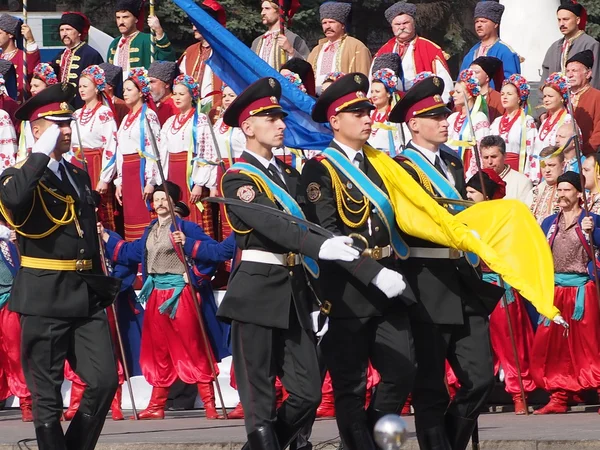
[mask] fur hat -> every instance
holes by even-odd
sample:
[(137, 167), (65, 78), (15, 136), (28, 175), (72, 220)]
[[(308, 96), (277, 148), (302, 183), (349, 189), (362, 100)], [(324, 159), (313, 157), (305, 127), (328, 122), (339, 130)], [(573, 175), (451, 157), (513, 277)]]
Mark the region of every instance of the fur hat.
[(84, 40), (87, 38), (90, 26), (91, 25), (89, 19), (83, 14), (79, 12), (64, 12), (61, 17), (59, 28), (63, 25), (68, 25), (72, 27), (78, 31), (81, 35), (81, 39)]
[(168, 61), (153, 61), (148, 70), (148, 77), (155, 78), (160, 80), (169, 85), (172, 85), (173, 81), (180, 73), (177, 63)]
[(23, 22), (19, 19), (11, 15), (5, 13), (0, 15), (0, 29), (14, 36), (15, 40), (20, 34), (21, 26)]
[(346, 25), (348, 21), (351, 11), (351, 4), (347, 3), (331, 1), (327, 1), (320, 6), (319, 11), (321, 21), (325, 19), (331, 19)]
[(376, 57), (373, 63), (372, 70), (372, 75), (376, 72), (381, 69), (388, 69), (394, 72), (396, 76), (401, 79), (403, 76), (402, 61), (398, 53), (385, 53)]
[(394, 19), (399, 15), (406, 14), (414, 18), (416, 17), (417, 8), (415, 4), (409, 3), (405, 0), (403, 0), (394, 4), (387, 9), (384, 14), (387, 21), (391, 24)]
[(482, 0), (475, 5), (474, 19), (481, 18), (488, 19), (497, 24), (500, 24), (503, 13), (505, 9), (504, 5), (500, 4), (497, 0)]

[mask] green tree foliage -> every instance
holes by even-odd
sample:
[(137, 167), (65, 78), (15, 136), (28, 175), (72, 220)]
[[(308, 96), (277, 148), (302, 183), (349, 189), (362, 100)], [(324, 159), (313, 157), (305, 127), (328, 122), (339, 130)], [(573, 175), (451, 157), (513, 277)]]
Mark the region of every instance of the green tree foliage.
[(585, 7), (588, 13), (588, 24), (586, 29), (587, 33), (596, 38), (596, 39), (600, 39), (600, 2), (597, 0), (580, 0), (579, 2)]

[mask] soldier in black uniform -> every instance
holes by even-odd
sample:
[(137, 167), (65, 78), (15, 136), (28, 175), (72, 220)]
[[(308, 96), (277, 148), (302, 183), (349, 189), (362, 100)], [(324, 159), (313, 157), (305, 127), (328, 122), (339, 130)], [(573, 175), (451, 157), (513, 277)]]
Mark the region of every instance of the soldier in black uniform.
[[(376, 211), (370, 197), (360, 189), (365, 186), (347, 176), (327, 158), (321, 155), (306, 162), (302, 172), (302, 186), (307, 198), (305, 210), (307, 218), (337, 234), (349, 235), (355, 233), (363, 237), (371, 249), (379, 249), (371, 257), (336, 265), (323, 262), (318, 283), (323, 300), (331, 304), (329, 330), (321, 345), (327, 367), (330, 371), (334, 392), (337, 423), (345, 448), (352, 450), (372, 450), (377, 449), (372, 436), (373, 427), (378, 418), (389, 413), (399, 413), (412, 387), (415, 370), (414, 355), (407, 305), (414, 303), (414, 297), (398, 270), (397, 256), (391, 246), (391, 232), (387, 230), (382, 218)], [(380, 190), (387, 193), (381, 178), (364, 154), (363, 148), (371, 133), (370, 111), (375, 108), (366, 97), (369, 86), (368, 78), (362, 74), (349, 74), (332, 84), (313, 107), (312, 118), (317, 122), (329, 122), (334, 134), (334, 139), (330, 146), (334, 155), (353, 164)], [(368, 365), (369, 360), (382, 377), (366, 413), (364, 408)], [(392, 216), (392, 228), (396, 224)]]
[[(314, 258), (352, 261), (360, 254), (346, 244), (353, 242), (349, 237), (324, 238), (305, 230), (285, 219), (237, 206), (227, 206), (228, 218), (236, 235), (236, 243), (241, 252), (241, 260), (232, 274), (225, 297), (218, 311), (218, 317), (231, 323), (233, 362), (248, 435), (248, 446), (253, 450), (286, 448), (309, 418), (314, 415), (320, 401), (320, 377), (313, 331), (325, 331), (317, 324), (320, 313), (315, 307), (298, 253)], [(282, 145), (285, 126), (283, 119), (285, 114), (278, 102), (282, 91), (279, 83), (274, 78), (264, 78), (249, 86), (227, 109), (224, 120), (227, 125), (241, 128), (247, 138), (247, 149), (239, 160), (251, 167), (241, 170), (235, 164), (223, 177), (222, 188), (225, 197), (282, 210), (282, 204), (271, 195), (278, 187), (285, 192), (288, 206), (302, 212), (295, 199), (299, 197), (299, 172), (275, 159), (271, 150)], [(275, 380), (278, 375), (290, 396), (276, 411)]]
[[(34, 422), (38, 446), (42, 450), (72, 450), (93, 449), (101, 432), (110, 404), (118, 385), (117, 370), (107, 320), (103, 309), (114, 300), (121, 281), (102, 275), (93, 198), (88, 174), (65, 161), (61, 156), (71, 148), (71, 111), (67, 103), (73, 98), (75, 88), (70, 85), (56, 85), (48, 88), (22, 105), (16, 113), (18, 120), (30, 120), (35, 142), (31, 155), (20, 166), (6, 169), (0, 177), (0, 210), (18, 232), (18, 243), (22, 257), (21, 266), (13, 285), (9, 306), (10, 310), (21, 314), (22, 336), (22, 363), (27, 384), (32, 394)], [(61, 392), (65, 359), (87, 385), (78, 411), (64, 436), (60, 423), (63, 408)]]
[[(494, 385), (494, 377), (490, 342), (488, 317), (495, 307), (502, 294), (502, 290), (484, 281), (460, 252), (406, 235), (406, 240), (411, 249), (410, 258), (401, 264), (409, 284), (413, 289), (419, 301), (411, 310), (411, 319), (418, 369), (412, 397), (418, 441), (422, 450), (464, 450), (467, 446), (481, 408), (485, 403)], [(413, 140), (406, 146), (426, 159), (398, 157), (400, 163), (427, 192), (436, 197), (449, 196), (438, 192), (424, 169), (439, 172), (463, 199), (466, 194), (463, 167), (459, 158), (442, 147), (448, 136), (448, 116), (451, 112), (441, 100), (445, 82), (438, 77), (432, 76), (414, 85), (391, 112), (389, 121), (408, 124)], [(462, 385), (450, 407), (448, 392), (444, 382), (446, 358)]]

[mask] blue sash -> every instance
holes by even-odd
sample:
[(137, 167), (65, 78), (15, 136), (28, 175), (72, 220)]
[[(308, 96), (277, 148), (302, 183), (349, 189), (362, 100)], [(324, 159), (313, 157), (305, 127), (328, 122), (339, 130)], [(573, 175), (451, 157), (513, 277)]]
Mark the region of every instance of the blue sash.
[[(429, 179), (437, 192), (446, 198), (457, 200), (462, 200), (461, 196), (449, 180), (440, 173), (431, 162), (418, 151), (410, 148), (405, 148), (402, 155), (406, 157), (419, 167)], [(467, 260), (471, 265), (476, 266), (479, 264), (479, 257), (472, 253), (464, 253)], [(457, 212), (464, 210), (467, 207), (460, 205), (448, 205), (451, 209)]]
[[(282, 188), (269, 178), (265, 174), (262, 170), (250, 164), (241, 162), (236, 162), (230, 169), (245, 171), (253, 174), (259, 177), (264, 181), (271, 192), (274, 196), (280, 206), (289, 214), (302, 219), (306, 219), (306, 218), (302, 210), (296, 201), (286, 190)], [(303, 264), (313, 277), (318, 278), (319, 276), (319, 268), (317, 262), (311, 258), (301, 255), (301, 257)]]
[(378, 215), (384, 224), (389, 234), (392, 247), (399, 258), (404, 259), (409, 258), (409, 248), (395, 228), (395, 218), (394, 209), (387, 195), (378, 187), (359, 169), (344, 155), (335, 149), (328, 147), (322, 153), (334, 166), (348, 178), (375, 207)]

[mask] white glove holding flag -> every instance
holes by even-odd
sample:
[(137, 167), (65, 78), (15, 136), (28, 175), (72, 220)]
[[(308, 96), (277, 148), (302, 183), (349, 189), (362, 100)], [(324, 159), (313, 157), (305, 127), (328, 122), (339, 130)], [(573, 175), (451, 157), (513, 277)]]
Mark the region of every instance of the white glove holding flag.
[(559, 314), (558, 314), (552, 319), (555, 324), (562, 326), (566, 328), (570, 328), (568, 324), (563, 317)]
[(321, 328), (319, 323), (322, 315), (320, 311), (314, 311), (310, 314), (312, 322), (312, 328), (317, 337), (321, 339), (327, 332), (329, 327), (329, 317), (325, 316), (325, 321)]
[(48, 156), (53, 152), (56, 146), (58, 139), (60, 135), (60, 129), (57, 124), (53, 123), (50, 127), (46, 129), (40, 137), (33, 145), (32, 149), (32, 153), (42, 153)]
[(379, 289), (389, 298), (393, 298), (399, 296), (406, 288), (406, 284), (402, 275), (399, 273), (384, 267), (373, 279), (371, 282), (373, 284)]
[(359, 258), (359, 252), (350, 246), (353, 242), (352, 238), (345, 236), (336, 236), (325, 241), (322, 245), (319, 252), (319, 259), (324, 260), (337, 260), (349, 262), (353, 261)]

